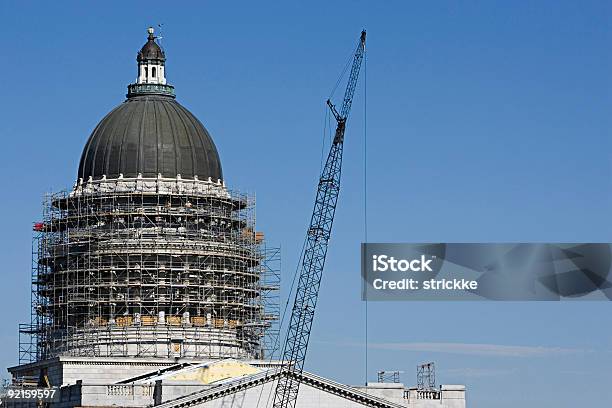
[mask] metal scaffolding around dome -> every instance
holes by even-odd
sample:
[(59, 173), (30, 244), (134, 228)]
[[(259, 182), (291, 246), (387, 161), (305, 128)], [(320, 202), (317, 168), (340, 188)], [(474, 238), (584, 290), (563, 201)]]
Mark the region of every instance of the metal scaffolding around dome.
[(277, 335), (279, 271), (279, 249), (266, 247), (262, 233), (255, 232), (254, 200), (248, 196), (228, 191), (222, 184), (209, 181), (170, 179), (121, 179), (99, 180), (77, 185), (74, 190), (48, 195), (45, 201), (43, 220), (35, 225), (33, 274), (32, 279), (32, 324), (20, 329), (25, 338), (20, 345), (21, 363), (62, 355), (81, 356), (131, 356), (205, 358), (264, 358), (273, 342), (269, 338)]

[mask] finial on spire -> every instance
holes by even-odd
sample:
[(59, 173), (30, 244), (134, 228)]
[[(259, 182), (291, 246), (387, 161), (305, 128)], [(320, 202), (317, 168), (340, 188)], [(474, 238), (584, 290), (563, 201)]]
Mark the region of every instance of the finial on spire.
[(152, 27), (148, 27), (147, 31), (148, 33), (148, 38), (149, 40), (153, 40), (155, 39), (154, 32), (154, 28)]

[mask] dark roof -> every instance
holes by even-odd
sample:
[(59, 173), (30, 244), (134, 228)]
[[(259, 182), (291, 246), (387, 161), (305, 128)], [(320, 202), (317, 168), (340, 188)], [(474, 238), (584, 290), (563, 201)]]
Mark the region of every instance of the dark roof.
[(137, 61), (140, 62), (144, 60), (156, 60), (165, 61), (165, 55), (163, 51), (159, 45), (155, 41), (155, 37), (151, 34), (149, 34), (148, 40), (138, 53), (137, 56)]
[(98, 179), (105, 175), (109, 178), (117, 178), (121, 173), (125, 177), (137, 177), (139, 172), (144, 177), (157, 177), (158, 173), (165, 177), (173, 178), (180, 174), (182, 178), (193, 179), (196, 175), (201, 181), (210, 177), (214, 181), (222, 178), (222, 170), (219, 156), (211, 136), (198, 119), (171, 97), (156, 95), (131, 97), (107, 114), (94, 130), (84, 148), (79, 165), (78, 177), (87, 180), (89, 176)]

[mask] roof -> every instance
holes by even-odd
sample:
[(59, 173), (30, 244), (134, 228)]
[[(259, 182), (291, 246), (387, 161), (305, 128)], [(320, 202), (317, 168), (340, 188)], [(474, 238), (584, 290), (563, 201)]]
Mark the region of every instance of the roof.
[(162, 370), (130, 380), (123, 380), (122, 383), (132, 383), (136, 384), (147, 383), (153, 383), (158, 380), (162, 380), (171, 383), (175, 382), (183, 384), (197, 384), (206, 385), (259, 373), (262, 369), (246, 362), (228, 358), (230, 359), (214, 360), (193, 364), (184, 363)]
[(189, 394), (163, 403), (157, 406), (157, 408), (185, 408), (198, 405), (213, 400), (276, 380), (282, 375), (297, 375), (300, 379), (301, 384), (305, 384), (323, 391), (328, 392), (349, 400), (365, 404), (370, 407), (387, 408), (405, 408), (402, 406), (394, 403), (365, 393), (353, 388), (307, 372), (300, 374), (290, 374), (289, 372), (279, 369), (270, 369), (263, 372), (251, 375), (234, 380), (224, 381), (220, 382), (219, 385)]
[(175, 178), (178, 174), (184, 179), (193, 179), (196, 175), (201, 181), (210, 177), (213, 181), (223, 179), (220, 159), (215, 145), (209, 133), (195, 116), (171, 97), (152, 94), (130, 97), (104, 117), (93, 131), (83, 150), (78, 171), (78, 177), (87, 180), (90, 176), (94, 179), (106, 178), (119, 178), (121, 174), (124, 178), (149, 177), (156, 177), (160, 174), (164, 177)]

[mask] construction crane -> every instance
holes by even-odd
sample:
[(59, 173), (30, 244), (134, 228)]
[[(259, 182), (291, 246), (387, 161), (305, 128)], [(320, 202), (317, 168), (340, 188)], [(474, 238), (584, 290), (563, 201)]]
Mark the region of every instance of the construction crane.
[(283, 372), (278, 381), (273, 402), (273, 408), (295, 408), (300, 384), (300, 375), (303, 371), (316, 305), (338, 198), (340, 190), (340, 184), (344, 137), (347, 119), (350, 111), (365, 50), (366, 31), (362, 31), (359, 42), (355, 51), (349, 78), (342, 105), (339, 112), (328, 98), (327, 103), (337, 123), (335, 134), (323, 169), (319, 181), (313, 212), (308, 230), (299, 272), (299, 279), (283, 351)]

